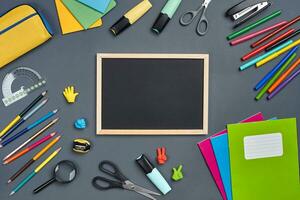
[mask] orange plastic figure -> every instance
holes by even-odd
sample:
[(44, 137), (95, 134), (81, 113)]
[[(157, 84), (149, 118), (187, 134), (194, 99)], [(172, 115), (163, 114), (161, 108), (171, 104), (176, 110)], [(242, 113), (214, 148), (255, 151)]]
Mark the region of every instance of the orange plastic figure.
[(166, 149), (167, 148), (163, 147), (159, 148), (161, 147), (157, 148), (157, 162), (160, 166), (161, 165), (165, 164), (167, 160)]

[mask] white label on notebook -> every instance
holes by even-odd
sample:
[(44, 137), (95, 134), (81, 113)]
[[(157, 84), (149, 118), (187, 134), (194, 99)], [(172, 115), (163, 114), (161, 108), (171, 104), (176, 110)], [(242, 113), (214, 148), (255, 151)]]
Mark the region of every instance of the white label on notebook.
[(274, 133), (272, 134), (266, 134), (262, 135), (248, 136), (244, 137), (244, 149), (245, 159), (248, 160), (263, 158), (276, 157), (282, 156), (283, 155), (283, 151), (282, 134), (280, 133)]

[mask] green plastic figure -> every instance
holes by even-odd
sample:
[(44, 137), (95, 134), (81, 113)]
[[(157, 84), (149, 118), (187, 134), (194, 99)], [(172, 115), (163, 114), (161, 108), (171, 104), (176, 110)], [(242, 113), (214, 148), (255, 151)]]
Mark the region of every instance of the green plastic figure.
[(174, 168), (172, 169), (173, 173), (172, 178), (174, 181), (179, 181), (184, 178), (182, 171), (183, 166), (181, 165), (179, 165), (178, 169)]

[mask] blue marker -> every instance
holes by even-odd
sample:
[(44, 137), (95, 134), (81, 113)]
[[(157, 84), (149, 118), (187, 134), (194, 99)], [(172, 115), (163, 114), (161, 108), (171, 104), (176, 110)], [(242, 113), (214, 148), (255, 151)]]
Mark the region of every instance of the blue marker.
[(4, 147), (5, 146), (18, 138), (23, 135), (27, 132), (34, 128), (48, 119), (54, 115), (58, 112), (58, 109), (54, 110), (48, 113), (39, 119), (35, 122), (31, 124), (24, 129), (19, 132), (15, 135), (9, 138), (0, 144), (0, 148)]
[(240, 65), (240, 70), (242, 71), (250, 67), (258, 62), (263, 59), (276, 52), (293, 43), (293, 40), (290, 40), (285, 43), (275, 48), (267, 53), (264, 54), (248, 62), (241, 66)]
[(136, 161), (138, 165), (139, 165), (146, 175), (151, 181), (164, 195), (171, 191), (171, 188), (165, 179), (158, 170), (158, 169), (153, 166), (153, 165), (143, 153), (142, 155), (137, 158)]
[(294, 53), (298, 50), (299, 47), (297, 46), (293, 48), (292, 48), (280, 62), (267, 74), (266, 75), (255, 87), (255, 90), (258, 90), (264, 86), (274, 75), (282, 66), (292, 55)]

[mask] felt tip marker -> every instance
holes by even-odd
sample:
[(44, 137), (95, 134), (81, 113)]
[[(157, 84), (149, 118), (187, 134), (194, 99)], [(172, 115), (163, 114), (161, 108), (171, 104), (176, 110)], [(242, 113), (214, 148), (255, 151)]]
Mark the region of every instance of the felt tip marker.
[(121, 18), (110, 28), (110, 31), (116, 36), (122, 32), (127, 28), (133, 24), (147, 12), (152, 6), (152, 5), (148, 0), (144, 0), (138, 4), (130, 10)]
[(138, 165), (139, 165), (146, 175), (150, 180), (164, 195), (171, 191), (171, 188), (167, 181), (165, 179), (158, 170), (158, 169), (154, 167), (154, 166), (143, 153), (142, 155), (137, 158), (136, 161)]
[(167, 2), (161, 11), (152, 28), (152, 29), (155, 33), (160, 34), (164, 29), (168, 23), (172, 18), (179, 6), (182, 0), (168, 0)]

